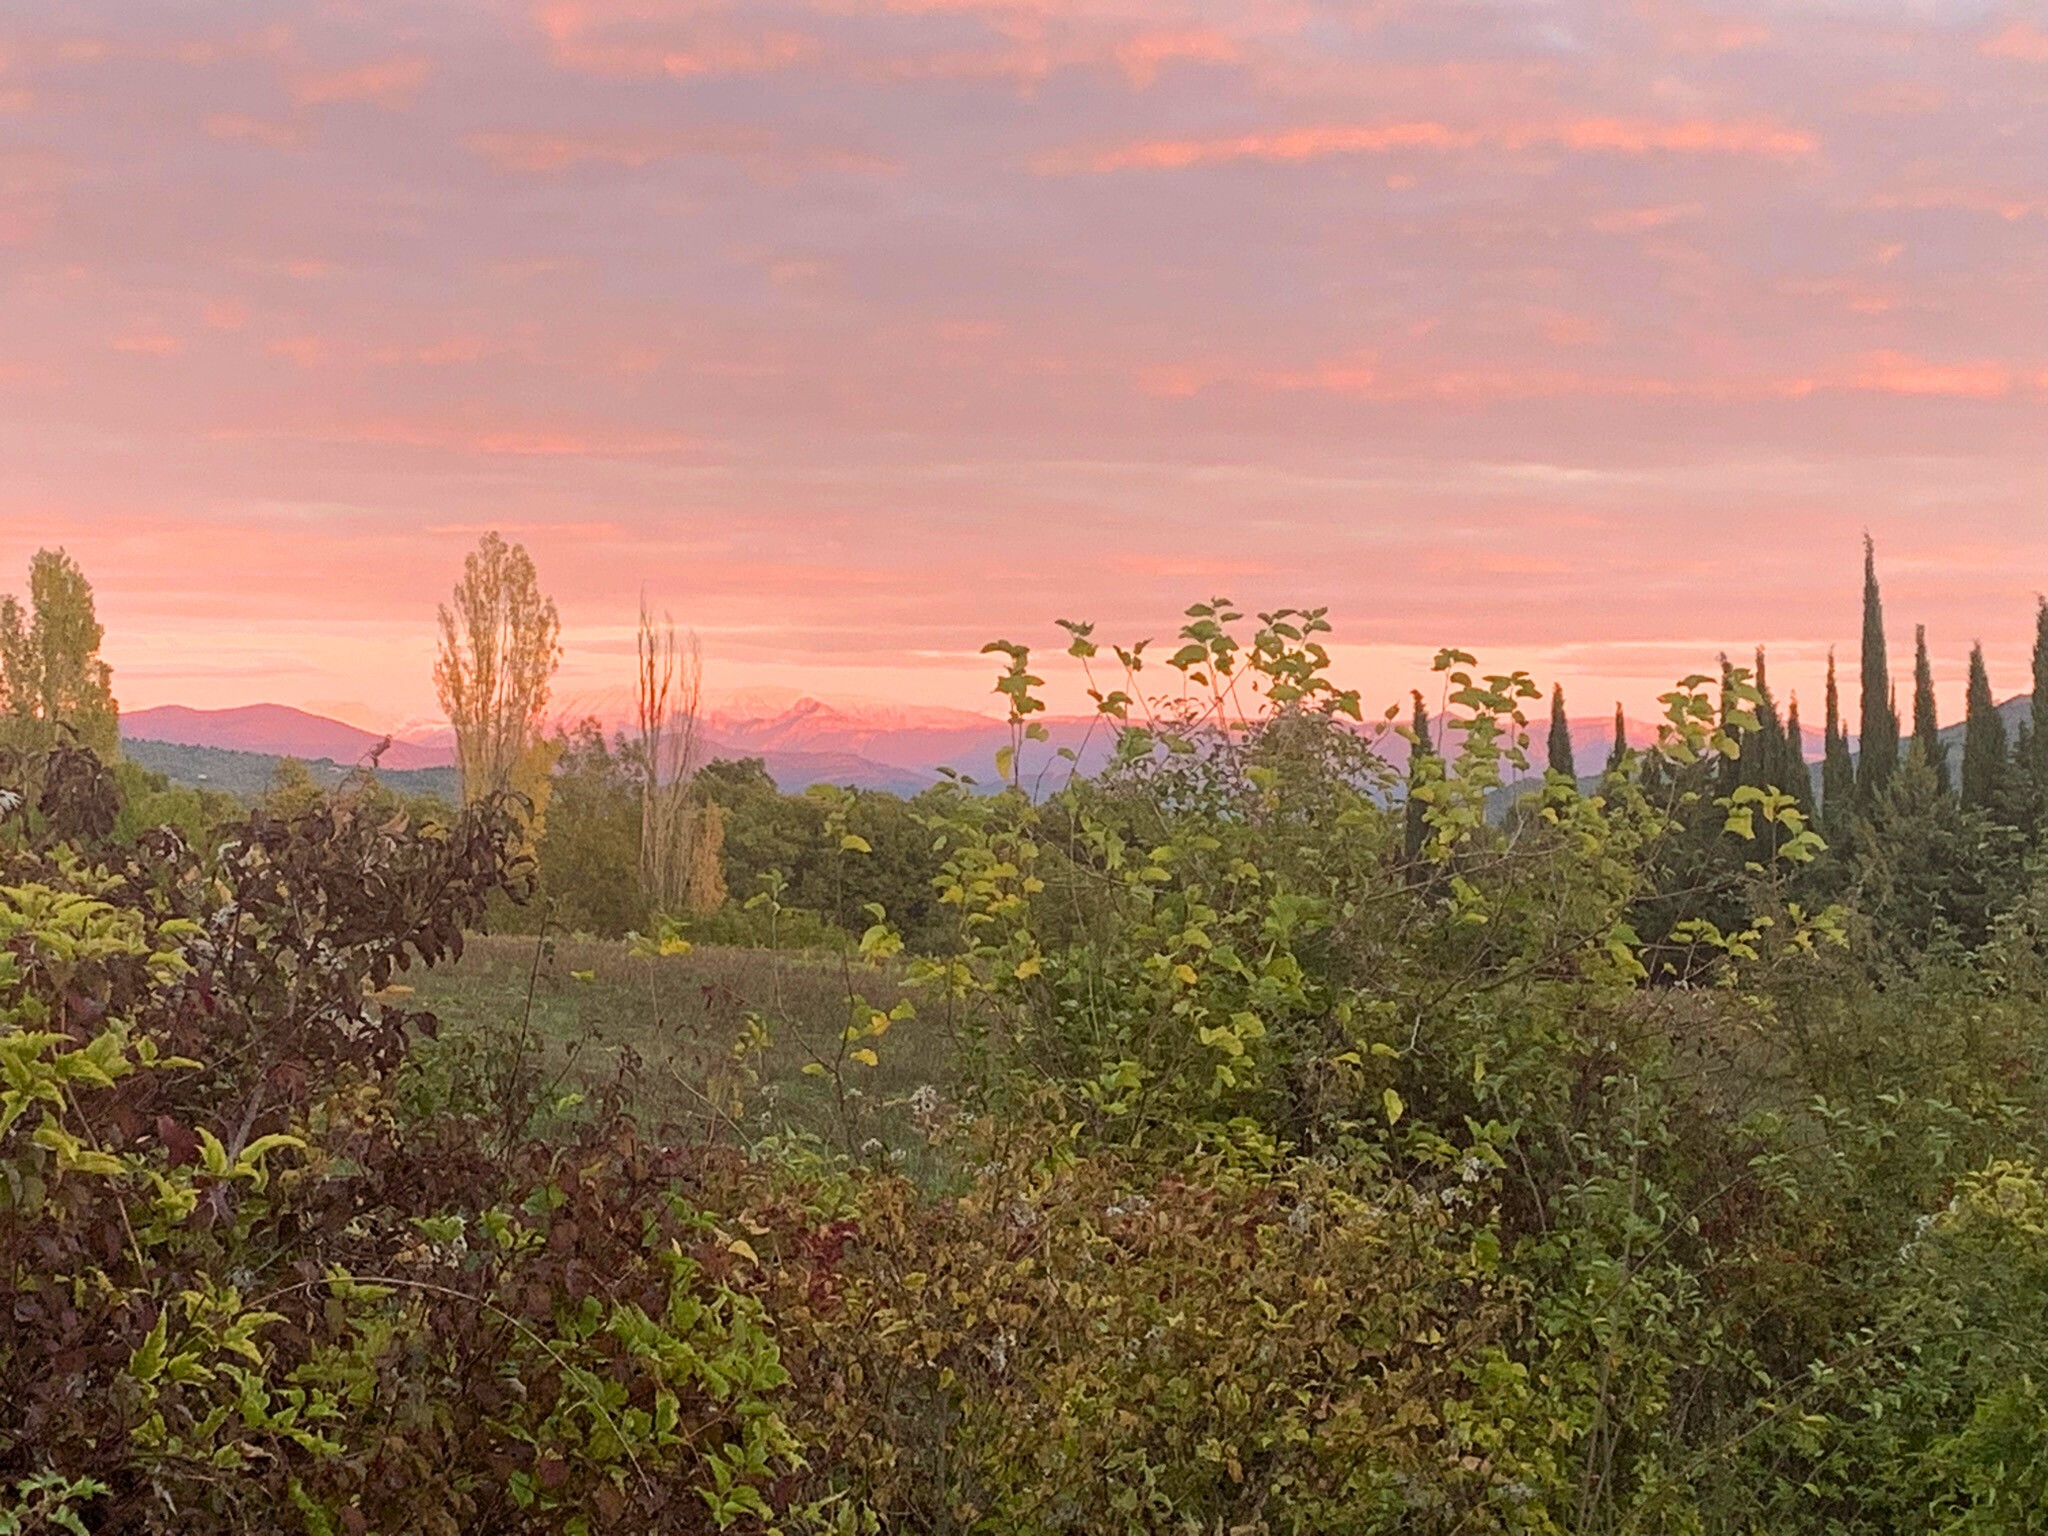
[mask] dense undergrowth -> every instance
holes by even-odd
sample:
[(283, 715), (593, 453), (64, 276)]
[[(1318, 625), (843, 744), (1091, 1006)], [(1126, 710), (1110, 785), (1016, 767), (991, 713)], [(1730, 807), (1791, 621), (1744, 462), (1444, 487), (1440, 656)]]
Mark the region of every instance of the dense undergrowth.
[[(938, 873), (910, 951), (885, 908), (789, 992), (771, 967), (673, 1113), (654, 1113), (621, 1074), (568, 1079), (508, 997), (502, 1029), (454, 1050), (407, 978), (455, 953), (490, 903), (532, 887), (516, 806), (488, 803), (436, 822), (351, 792), (233, 827), (217, 848), (124, 824), (114, 775), (81, 749), (24, 755), (0, 776), (0, 1531), (363, 1532), (2026, 1532), (2048, 1527), (2048, 1187), (2040, 1168), (2048, 897), (2026, 827), (1992, 840), (2000, 874), (1963, 933), (1886, 827), (1914, 772), (1825, 844), (1796, 794), (1744, 779), (1761, 695), (1741, 672), (1675, 690), (1658, 747), (1622, 758), (1592, 794), (1559, 775), (1502, 821), (1488, 799), (1517, 758), (1530, 682), (1441, 657), (1447, 708), (1398, 775), (1322, 672), (1319, 615), (1270, 614), (1240, 643), (1231, 613), (1198, 611), (1174, 660), (1179, 703), (1147, 713), (1133, 655), (1099, 700), (1123, 744), (1111, 771), (1045, 799), (941, 792), (917, 809)], [(944, 1045), (947, 1077), (909, 1090), (887, 1064), (909, 1032)], [(856, 868), (873, 846), (826, 803), (821, 861)], [(1029, 656), (1013, 648), (1004, 684), (1021, 743), (1036, 706)], [(770, 880), (749, 910), (773, 934), (783, 898)], [(800, 1123), (777, 1107), (791, 1072), (804, 1092)]]

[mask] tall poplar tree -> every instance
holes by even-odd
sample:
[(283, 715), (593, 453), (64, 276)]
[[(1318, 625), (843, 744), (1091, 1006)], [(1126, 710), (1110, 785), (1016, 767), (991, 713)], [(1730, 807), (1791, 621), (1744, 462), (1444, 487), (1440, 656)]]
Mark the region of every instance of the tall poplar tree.
[(1547, 751), (1549, 772), (1562, 775), (1573, 783), (1577, 782), (1573, 745), (1566, 711), (1565, 700), (1561, 684), (1556, 684), (1553, 689)]
[(1940, 740), (1936, 701), (1924, 625), (1915, 625), (1915, 678), (1912, 723), (1912, 756), (1930, 767), (1941, 790), (1945, 793), (1951, 788), (1947, 749)]
[[(540, 592), (534, 565), (523, 545), (507, 543), (493, 531), (466, 557), (463, 578), (453, 591), (452, 604), (439, 607), (440, 649), (434, 674), (441, 705), (455, 731), (463, 797), (467, 802), (517, 786), (523, 762), (538, 742), (560, 652), (558, 618), (554, 603)], [(545, 793), (544, 781), (532, 787)]]
[(1980, 643), (1971, 651), (1961, 782), (1962, 801), (1967, 808), (1989, 809), (1997, 802), (2007, 767), (2008, 742), (2005, 725), (1993, 698)]
[(1897, 767), (1900, 732), (1895, 697), (1889, 678), (1880, 591), (1875, 572), (1874, 543), (1866, 534), (1860, 683), (1859, 750), (1856, 772), (1857, 797), (1867, 805), (1889, 783)]
[(28, 607), (11, 595), (0, 597), (0, 714), (4, 714), (8, 735), (23, 746), (51, 746), (63, 728), (80, 743), (107, 757), (119, 749), (118, 707), (111, 693), (111, 669), (98, 655), (104, 631), (97, 618), (92, 587), (75, 560), (61, 549), (39, 549), (30, 562)]

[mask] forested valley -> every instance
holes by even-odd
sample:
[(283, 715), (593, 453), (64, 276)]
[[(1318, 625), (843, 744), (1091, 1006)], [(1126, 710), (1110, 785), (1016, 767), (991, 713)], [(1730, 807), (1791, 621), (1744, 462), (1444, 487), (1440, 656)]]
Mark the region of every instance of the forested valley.
[[(460, 746), (457, 800), (394, 793), (367, 761), (335, 788), (288, 769), (258, 798), (180, 788), (126, 760), (86, 574), (47, 550), (0, 624), (0, 1533), (1187, 1533), (2012, 1533), (2048, 1530), (2048, 613), (2039, 609), (2029, 694), (2001, 708), (1978, 650), (1960, 730), (1941, 725), (1925, 635), (1895, 684), (1875, 552), (1866, 548), (1862, 643), (1829, 681), (1818, 733), (1770, 685), (1767, 656), (1711, 657), (1662, 697), (1653, 740), (1618, 726), (1604, 762), (1576, 762), (1562, 691), (1454, 648), (1384, 712), (1332, 678), (1329, 615), (1198, 602), (1170, 643), (1117, 643), (1067, 619), (1052, 646), (988, 646), (1011, 746), (912, 798), (826, 787), (784, 795), (756, 761), (699, 762), (691, 740), (703, 663), (686, 633), (643, 611), (631, 726), (549, 719), (559, 628), (525, 551), (491, 536), (441, 613), (439, 689)], [(1078, 675), (1109, 753), (1094, 771), (1045, 748), (1048, 674)]]

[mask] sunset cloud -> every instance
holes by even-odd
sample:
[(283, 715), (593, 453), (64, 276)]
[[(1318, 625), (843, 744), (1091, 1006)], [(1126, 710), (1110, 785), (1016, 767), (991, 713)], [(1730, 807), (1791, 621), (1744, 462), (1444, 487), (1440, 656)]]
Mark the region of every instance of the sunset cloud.
[[(611, 688), (642, 585), (703, 635), (715, 679), (983, 705), (989, 635), (1041, 636), (1053, 614), (1093, 617), (1118, 634), (1172, 633), (1180, 606), (1222, 581), (1243, 604), (1328, 603), (1355, 680), (1398, 697), (1438, 643), (1459, 642), (1652, 712), (1660, 676), (1762, 640), (1809, 699), (1829, 643), (1853, 645), (1861, 531), (1875, 535), (1898, 608), (1957, 663), (1970, 635), (2017, 659), (2048, 564), (2041, 424), (2048, 405), (2048, 19), (2028, 9), (1744, 0), (1423, 4), (1376, 0), (554, 0), (405, 9), (281, 0), (240, 21), (201, 7), (92, 7), (90, 31), (18, 6), (0, 30), (0, 358), (8, 473), (0, 485), (0, 591), (38, 545), (63, 541), (93, 574), (123, 703), (365, 700), (401, 715), (432, 712), (432, 613), (481, 529), (525, 539), (563, 610), (568, 690)], [(1766, 571), (1754, 556), (1791, 528), (1805, 539)]]
[(1984, 360), (1940, 363), (1896, 352), (1887, 351), (1872, 354), (1852, 379), (1855, 388), (1893, 394), (1945, 396), (1978, 399), (1996, 398), (2010, 393), (2015, 385), (2013, 371), (2003, 364)]
[(1060, 155), (1040, 161), (1041, 168), (1055, 173), (1080, 168), (1097, 173), (1171, 169), (1245, 161), (1300, 163), (1334, 156), (1377, 155), (1403, 151), (1450, 152), (1484, 147), (1512, 152), (1555, 148), (1580, 153), (1762, 156), (1775, 159), (1794, 159), (1814, 154), (1819, 144), (1812, 133), (1765, 122), (1694, 120), (1662, 122), (1620, 118), (1583, 118), (1557, 122), (1485, 128), (1458, 127), (1432, 120), (1304, 127), (1216, 138), (1141, 141), (1082, 156)]
[(600, 3), (596, 0), (557, 0), (537, 7), (534, 19), (547, 39), (552, 60), (563, 67), (604, 75), (685, 78), (704, 75), (750, 74), (790, 68), (818, 55), (820, 40), (802, 31), (783, 27), (751, 27), (741, 22), (732, 8), (715, 4)]
[(2019, 20), (1981, 43), (1979, 51), (1987, 57), (2031, 63), (2048, 62), (2048, 31), (2026, 20)]
[(411, 100), (428, 79), (432, 69), (426, 57), (411, 54), (396, 56), (340, 70), (303, 75), (292, 83), (293, 96), (300, 104), (371, 103), (386, 107), (402, 106)]
[(841, 146), (804, 147), (787, 144), (760, 130), (739, 127), (690, 133), (656, 131), (591, 134), (555, 134), (520, 131), (493, 131), (470, 134), (464, 143), (500, 171), (519, 175), (550, 176), (590, 165), (636, 170), (683, 158), (709, 158), (739, 162), (759, 175), (783, 177), (821, 170), (872, 172), (889, 169), (887, 161)]

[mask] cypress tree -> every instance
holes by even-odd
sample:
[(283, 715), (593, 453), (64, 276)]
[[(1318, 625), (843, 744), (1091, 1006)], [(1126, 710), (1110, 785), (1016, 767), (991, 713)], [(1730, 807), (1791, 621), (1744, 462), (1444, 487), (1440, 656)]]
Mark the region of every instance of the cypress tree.
[(1875, 572), (1873, 541), (1866, 534), (1860, 686), (1859, 751), (1856, 773), (1857, 797), (1868, 805), (1889, 782), (1897, 766), (1900, 733), (1895, 697), (1889, 679), (1880, 592)]
[(1831, 649), (1827, 669), (1825, 729), (1821, 808), (1831, 829), (1837, 835), (1846, 830), (1855, 783), (1855, 773), (1842, 723), (1835, 657)]
[(1421, 692), (1413, 690), (1412, 735), (1408, 773), (1408, 794), (1405, 809), (1404, 842), (1407, 859), (1412, 863), (1418, 859), (1428, 836), (1425, 803), (1413, 793), (1421, 779), (1422, 765), (1436, 754), (1430, 735), (1430, 723)]
[(2007, 765), (2007, 738), (2004, 722), (1997, 710), (1988, 679), (1981, 644), (1977, 644), (1971, 651), (1962, 773), (1962, 799), (1966, 807), (1988, 809), (1996, 802)]
[(2037, 627), (2032, 656), (2032, 687), (2030, 703), (2029, 765), (2039, 794), (2048, 795), (2048, 597), (2037, 600)]
[(1551, 773), (1559, 774), (1575, 784), (1578, 778), (1562, 686), (1554, 685), (1551, 703), (1551, 715), (1547, 745), (1548, 768)]
[(1776, 704), (1768, 683), (1765, 649), (1759, 645), (1755, 654), (1754, 686), (1762, 697), (1754, 710), (1758, 723), (1754, 738), (1743, 743), (1741, 782), (1759, 787), (1791, 788), (1783, 778), (1785, 735)]
[(1917, 625), (1915, 632), (1915, 678), (1912, 725), (1912, 755), (1932, 769), (1939, 787), (1945, 793), (1951, 788), (1946, 746), (1939, 739), (1937, 709), (1924, 625)]
[(1617, 701), (1614, 718), (1614, 735), (1605, 769), (1607, 775), (1618, 775), (1625, 767), (1628, 748), (1626, 737), (1626, 721), (1622, 703)]
[(1803, 730), (1796, 692), (1789, 700), (1780, 759), (1779, 787), (1793, 795), (1801, 811), (1811, 817), (1814, 807), (1813, 784), (1805, 756)]

